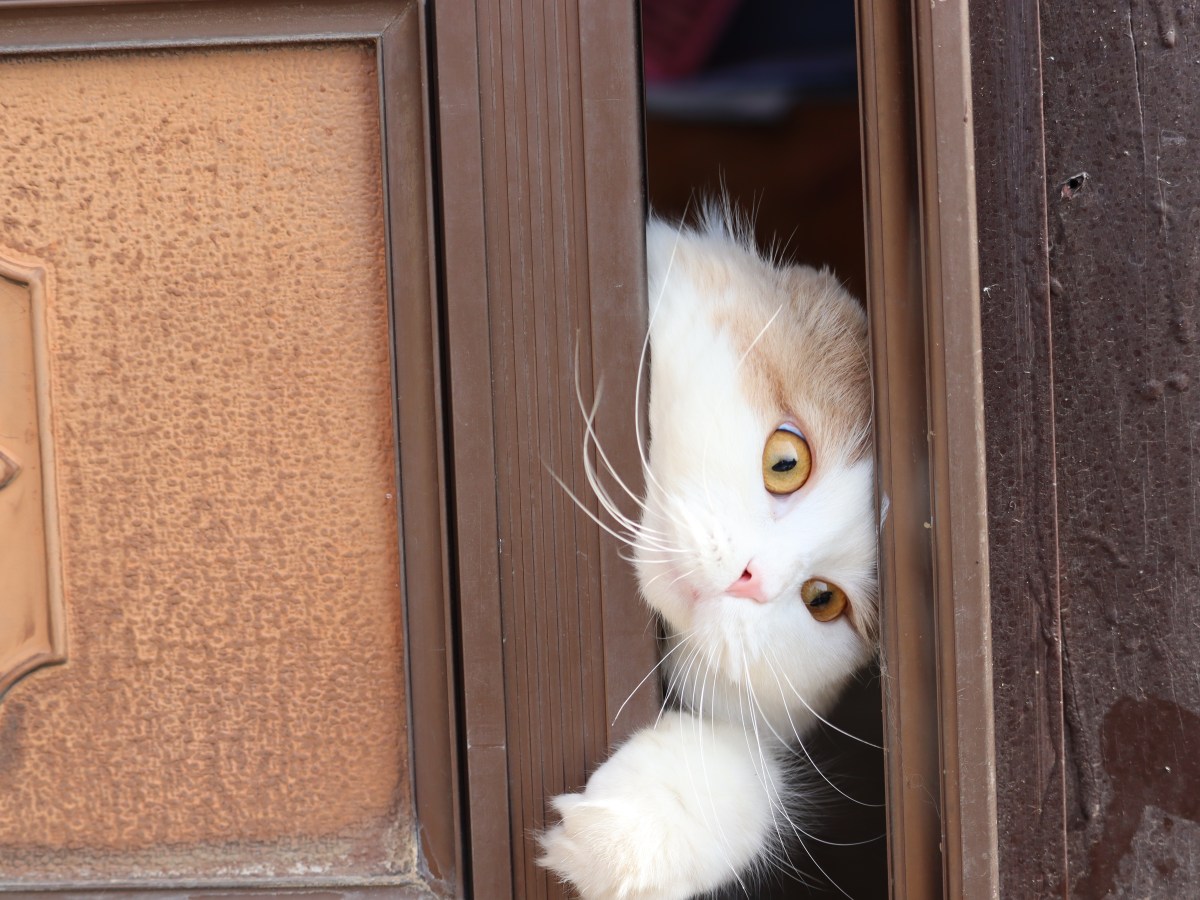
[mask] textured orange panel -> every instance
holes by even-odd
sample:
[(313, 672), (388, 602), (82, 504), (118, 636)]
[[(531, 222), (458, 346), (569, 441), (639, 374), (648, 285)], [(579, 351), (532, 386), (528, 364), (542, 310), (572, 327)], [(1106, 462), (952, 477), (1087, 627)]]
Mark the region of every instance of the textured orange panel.
[(376, 69), (371, 46), (334, 45), (0, 60), (0, 243), (50, 262), (57, 280), (48, 316), (69, 662), (30, 674), (0, 704), (0, 880), (168, 878), (404, 874), (415, 866), (409, 814), (402, 613)]

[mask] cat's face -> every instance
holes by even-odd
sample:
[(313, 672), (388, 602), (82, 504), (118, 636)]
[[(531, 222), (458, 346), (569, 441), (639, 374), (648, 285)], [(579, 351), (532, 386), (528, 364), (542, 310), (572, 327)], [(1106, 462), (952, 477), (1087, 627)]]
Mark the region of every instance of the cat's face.
[(716, 228), (694, 233), (653, 221), (648, 228), (649, 293), (651, 322), (650, 441), (645, 507), (635, 553), (643, 595), (674, 632), (673, 669), (717, 670), (731, 682), (789, 683), (812, 704), (825, 703), (872, 654), (876, 627), (876, 539), (870, 430), (871, 403), (865, 320), (856, 302), (827, 274), (804, 268), (778, 268)]

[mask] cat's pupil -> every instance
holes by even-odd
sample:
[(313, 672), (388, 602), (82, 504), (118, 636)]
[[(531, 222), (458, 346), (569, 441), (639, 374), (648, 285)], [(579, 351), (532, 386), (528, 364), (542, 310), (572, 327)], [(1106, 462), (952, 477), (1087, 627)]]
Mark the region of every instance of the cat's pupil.
[(772, 470), (776, 472), (787, 472), (793, 469), (797, 464), (797, 459), (785, 459), (777, 462), (772, 466)]
[(815, 597), (808, 605), (812, 608), (818, 608), (825, 605), (831, 601), (833, 597), (832, 591), (826, 590)]

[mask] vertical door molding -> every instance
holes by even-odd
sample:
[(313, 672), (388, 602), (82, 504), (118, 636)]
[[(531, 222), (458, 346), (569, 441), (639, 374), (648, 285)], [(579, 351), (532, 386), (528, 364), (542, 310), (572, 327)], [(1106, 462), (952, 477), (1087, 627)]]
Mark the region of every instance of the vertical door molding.
[(888, 512), (881, 531), (882, 643), (888, 752), (889, 834), (893, 890), (896, 897), (998, 897), (986, 511), (969, 54), (965, 4), (887, 4), (861, 0), (859, 11), (868, 272), (881, 504)]
[(50, 278), (46, 265), (0, 246), (0, 702), (17, 681), (40, 667), (65, 661), (66, 654), (56, 482), (49, 400), (50, 378), (49, 343), (46, 331), (46, 307), (50, 291)]
[(876, 454), (882, 519), (880, 541), (881, 662), (884, 699), (889, 857), (894, 898), (939, 897), (942, 887), (941, 831), (938, 795), (940, 765), (937, 743), (935, 632), (931, 593), (932, 582), (929, 522), (929, 484), (920, 247), (918, 163), (910, 12), (906, 4), (859, 2), (860, 95), (863, 113), (864, 191), (866, 226), (867, 292), (875, 389)]
[(939, 671), (938, 698), (942, 768), (943, 837), (946, 849), (946, 893), (953, 897), (999, 897), (998, 881), (987, 508), (982, 367), (968, 5), (964, 3), (914, 3), (924, 260), (926, 346), (935, 604)]
[(597, 422), (600, 439), (624, 480), (638, 491), (641, 471), (634, 435), (635, 385), (645, 323), (643, 237), (644, 201), (636, 5), (506, 0), (492, 4), (453, 2), (437, 4), (434, 28), (443, 300), (449, 370), (450, 427), (469, 815), (475, 897), (558, 897), (563, 890), (535, 864), (533, 833), (544, 825), (548, 797), (580, 786), (614, 739), (649, 718), (654, 685), (636, 695), (617, 720), (616, 712), (656, 661), (651, 616), (640, 604), (631, 568), (616, 555), (620, 547), (578, 510), (555, 476), (598, 516), (580, 459), (585, 419), (574, 398), (577, 378), (586, 404), (602, 393)]

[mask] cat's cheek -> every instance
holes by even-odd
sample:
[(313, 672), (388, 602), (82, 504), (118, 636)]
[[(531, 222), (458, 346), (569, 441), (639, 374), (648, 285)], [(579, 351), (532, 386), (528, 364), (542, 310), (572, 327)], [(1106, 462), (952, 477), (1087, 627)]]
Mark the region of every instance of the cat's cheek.
[(640, 567), (639, 572), (643, 599), (650, 608), (657, 613), (676, 631), (685, 631), (690, 630), (699, 595), (686, 582), (675, 567), (656, 565)]

